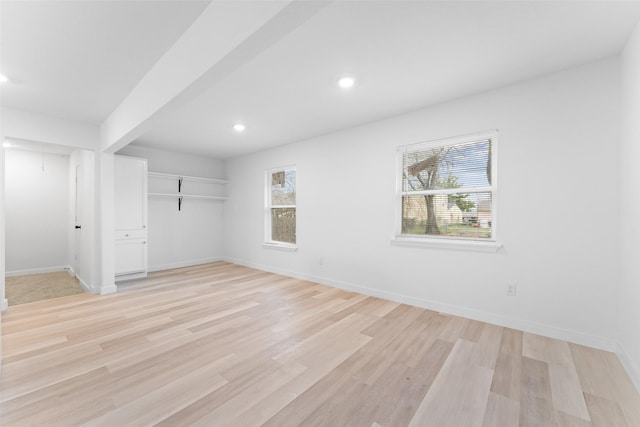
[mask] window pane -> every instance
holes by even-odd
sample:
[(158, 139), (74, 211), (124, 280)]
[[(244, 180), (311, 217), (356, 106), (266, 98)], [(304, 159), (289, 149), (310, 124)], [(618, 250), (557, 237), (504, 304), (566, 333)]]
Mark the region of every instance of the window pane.
[(469, 143), (443, 146), (405, 153), (403, 155), (403, 192), (426, 190), (451, 189), (487, 186), (491, 185), (491, 140), (482, 140)]
[(404, 196), (402, 202), (402, 234), (417, 235), (437, 235), (467, 238), (492, 238), (492, 214), (491, 210), (492, 204), (490, 191), (481, 193), (461, 193), (449, 195), (442, 194), (426, 196)]
[(296, 244), (296, 208), (272, 208), (271, 213), (272, 239), (274, 241)]
[(272, 205), (276, 206), (281, 205), (296, 205), (296, 170), (286, 170), (272, 173), (271, 186), (271, 195)]

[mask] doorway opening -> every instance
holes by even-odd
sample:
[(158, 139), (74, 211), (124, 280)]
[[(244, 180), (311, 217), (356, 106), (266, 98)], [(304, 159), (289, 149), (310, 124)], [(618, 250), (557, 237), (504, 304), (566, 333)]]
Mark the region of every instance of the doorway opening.
[(86, 205), (94, 201), (87, 197), (91, 185), (86, 177), (87, 169), (93, 167), (93, 152), (59, 145), (29, 141), (11, 139), (5, 150), (5, 295), (10, 306), (66, 296), (85, 292), (87, 284), (82, 275), (91, 271), (85, 266), (90, 258), (90, 228), (82, 224), (92, 207)]

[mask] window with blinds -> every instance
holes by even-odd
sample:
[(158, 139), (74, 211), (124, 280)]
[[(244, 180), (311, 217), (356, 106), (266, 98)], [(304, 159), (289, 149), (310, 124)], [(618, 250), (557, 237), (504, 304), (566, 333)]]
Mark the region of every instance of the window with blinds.
[(398, 149), (400, 168), (399, 214), (398, 235), (420, 237), (483, 240), (494, 241), (496, 237), (496, 174), (497, 132), (492, 132), (404, 146)]
[(281, 243), (293, 245), (296, 243), (296, 170), (294, 166), (287, 167), (269, 170), (267, 171), (266, 206), (265, 218), (266, 226), (265, 240), (269, 243)]

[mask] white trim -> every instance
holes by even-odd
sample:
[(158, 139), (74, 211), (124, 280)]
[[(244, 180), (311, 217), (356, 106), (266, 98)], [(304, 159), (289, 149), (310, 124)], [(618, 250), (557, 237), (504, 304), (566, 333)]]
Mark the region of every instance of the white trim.
[(71, 270), (69, 266), (52, 266), (54, 267), (49, 267), (29, 269), (8, 271), (5, 273), (5, 277), (10, 277), (35, 274), (40, 274), (56, 272)]
[(3, 312), (7, 310), (8, 308), (8, 301), (5, 297), (0, 303), (0, 311)]
[(147, 277), (147, 271), (141, 271), (143, 272), (139, 272), (127, 273), (115, 275), (114, 282), (117, 282), (129, 280), (145, 278)]
[[(272, 182), (271, 182), (273, 174), (277, 172), (285, 172), (291, 170), (295, 172), (295, 188), (297, 193), (298, 183), (298, 174), (296, 165), (287, 165), (265, 170), (264, 210), (264, 236), (263, 247), (268, 248), (280, 249), (287, 251), (296, 251), (298, 247), (294, 244), (274, 241), (272, 239), (272, 225), (271, 221), (272, 209), (295, 209), (297, 214), (297, 194), (296, 197), (296, 205), (272, 205), (272, 196), (271, 192)], [(296, 236), (296, 243), (297, 241), (297, 234)]]
[(148, 272), (152, 272), (168, 270), (177, 268), (188, 267), (215, 262), (222, 261), (223, 258), (218, 256), (218, 257), (205, 258), (201, 259), (189, 260), (151, 266), (148, 268)]
[(108, 286), (98, 287), (92, 286), (88, 284), (80, 277), (76, 276), (77, 277), (82, 288), (88, 293), (98, 295), (104, 295), (114, 293), (117, 291), (117, 286), (114, 284)]
[(294, 252), (298, 249), (297, 245), (290, 244), (286, 243), (271, 241), (267, 242), (263, 242), (263, 248), (268, 249), (273, 249), (290, 252)]
[(101, 287), (98, 293), (100, 294), (98, 295), (105, 295), (115, 293), (117, 292), (117, 286), (114, 284), (112, 285)]
[(273, 205), (272, 204), (271, 209), (295, 209), (298, 207), (295, 205)]
[(633, 383), (638, 392), (640, 393), (640, 365), (638, 365), (638, 361), (633, 360), (625, 350), (621, 343), (617, 342), (616, 345), (615, 352), (622, 365), (626, 371)]
[(91, 286), (84, 281), (81, 277), (76, 275), (77, 279), (78, 279), (81, 286), (86, 292), (93, 294), (99, 294), (98, 289), (96, 289)]
[(498, 241), (499, 213), (498, 205), (499, 191), (499, 187), (498, 170), (497, 166), (499, 162), (499, 155), (498, 130), (496, 129), (493, 134), (491, 147), (492, 147), (491, 175), (493, 179), (492, 187), (493, 187), (491, 203), (492, 226), (491, 224), (492, 232), (492, 239)]
[(432, 248), (456, 250), (463, 250), (479, 252), (497, 252), (504, 246), (496, 241), (490, 241), (465, 239), (447, 238), (414, 237), (405, 235), (392, 237), (391, 242), (392, 246), (418, 247), (425, 248)]
[(279, 268), (275, 268), (243, 260), (225, 257), (225, 261), (249, 267), (330, 286), (392, 301), (411, 305), (436, 311), (446, 314), (458, 316), (528, 332), (608, 351), (614, 351), (616, 342), (608, 338), (560, 328), (554, 326), (502, 315), (498, 315), (488, 312), (460, 306), (448, 304), (437, 301), (423, 299), (393, 292), (384, 291), (354, 284)]

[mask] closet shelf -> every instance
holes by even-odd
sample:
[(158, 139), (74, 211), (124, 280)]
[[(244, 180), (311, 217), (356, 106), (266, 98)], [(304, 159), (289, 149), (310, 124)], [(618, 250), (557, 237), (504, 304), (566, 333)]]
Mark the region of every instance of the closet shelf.
[(219, 184), (226, 184), (230, 182), (228, 180), (211, 178), (200, 177), (183, 175), (176, 174), (172, 174), (157, 172), (148, 172), (148, 176), (154, 178), (175, 179), (179, 179), (181, 178), (186, 181), (195, 181), (212, 183)]
[(226, 200), (229, 198), (221, 196), (199, 195), (179, 193), (148, 193), (148, 197), (155, 197), (178, 198), (185, 198), (198, 199), (221, 200)]
[[(210, 189), (198, 188), (198, 184), (187, 184), (188, 190), (197, 193), (201, 192), (206, 194), (189, 194), (183, 192), (186, 182), (197, 182), (202, 184), (225, 185), (229, 182), (228, 180), (201, 177), (157, 172), (148, 172), (147, 177), (153, 179), (165, 179), (169, 181), (174, 181), (174, 184), (177, 184), (177, 193), (163, 193), (149, 192), (147, 197), (166, 198), (173, 198), (178, 200), (178, 211), (181, 210), (184, 199), (195, 199), (217, 201), (222, 201), (227, 200), (227, 196), (220, 196), (208, 194)], [(156, 190), (164, 191), (160, 187)]]

